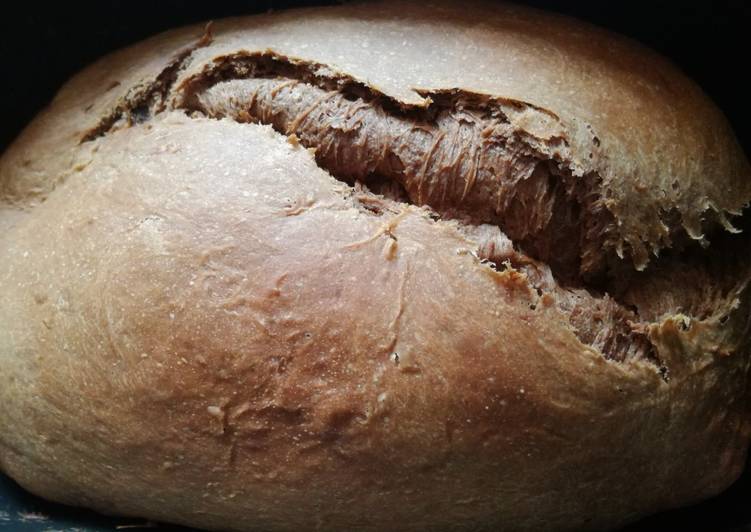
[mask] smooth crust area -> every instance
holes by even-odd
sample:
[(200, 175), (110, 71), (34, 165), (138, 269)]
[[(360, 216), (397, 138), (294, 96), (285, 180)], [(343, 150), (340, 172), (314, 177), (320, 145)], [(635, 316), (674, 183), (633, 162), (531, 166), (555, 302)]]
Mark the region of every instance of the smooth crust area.
[[(0, 389), (0, 468), (29, 489), (50, 499), (116, 513), (216, 529), (257, 530), (498, 530), (583, 530), (615, 527), (655, 511), (700, 500), (724, 489), (742, 470), (751, 433), (749, 374), (751, 367), (748, 238), (711, 229), (749, 199), (748, 164), (722, 117), (694, 85), (660, 59), (628, 42), (568, 20), (507, 6), (465, 7), (377, 4), (291, 12), (219, 22), (210, 37), (195, 27), (167, 33), (104, 59), (71, 81), (0, 160)], [(612, 218), (602, 244), (610, 268), (606, 295), (585, 284), (564, 286), (547, 265), (529, 257), (496, 226), (442, 218), (429, 208), (409, 204), (392, 182), (378, 183), (382, 196), (335, 179), (321, 161), (315, 134), (288, 137), (255, 121), (270, 122), (271, 103), (243, 121), (249, 94), (232, 89), (212, 102), (226, 117), (194, 103), (226, 83), (247, 87), (243, 63), (248, 58), (281, 62), (313, 86), (340, 87), (357, 106), (377, 99), (388, 116), (432, 108), (427, 98), (458, 91), (505, 108), (502, 122), (573, 179), (589, 179)], [(684, 226), (713, 234), (710, 249), (672, 249), (645, 270), (645, 249), (667, 247)], [(630, 334), (649, 344), (649, 357)]]

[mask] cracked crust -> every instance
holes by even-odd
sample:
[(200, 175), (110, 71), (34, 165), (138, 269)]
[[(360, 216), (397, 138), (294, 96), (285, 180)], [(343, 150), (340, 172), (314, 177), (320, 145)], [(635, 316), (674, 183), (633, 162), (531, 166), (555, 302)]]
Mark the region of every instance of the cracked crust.
[[(511, 239), (552, 265), (561, 276), (577, 277), (582, 273), (591, 275), (605, 266), (602, 250), (614, 221), (596, 195), (588, 192), (594, 186), (592, 177), (576, 179), (557, 161), (537, 151), (534, 144), (521, 136), (512, 124), (514, 115), (528, 111), (498, 102), (474, 101), (470, 97), (448, 98), (425, 113), (402, 114), (384, 109), (381, 104), (333, 89), (328, 91), (289, 77), (251, 78), (223, 82), (218, 80), (204, 88), (190, 87), (181, 106), (214, 117), (227, 116), (242, 122), (269, 123), (280, 133), (297, 135), (305, 146), (315, 148), (318, 163), (334, 175), (348, 181), (390, 180), (400, 183), (411, 203), (429, 206), (445, 217), (465, 219), (474, 223), (500, 224)], [(563, 247), (571, 247), (570, 253), (560, 253)]]
[[(167, 33), (105, 59), (73, 79), (0, 160), (0, 467), (36, 494), (104, 511), (219, 529), (603, 529), (719, 492), (741, 472), (751, 431), (748, 393), (750, 316), (748, 236), (716, 233), (707, 252), (680, 240), (680, 224), (712, 205), (729, 212), (748, 200), (747, 163), (718, 113), (698, 90), (659, 58), (635, 67), (636, 54), (649, 54), (595, 29), (509, 6), (463, 9), (410, 6), (387, 16), (388, 5), (340, 7), (223, 21), (198, 41), (196, 28)], [(469, 187), (465, 168), (443, 205), (412, 180), (413, 170), (396, 176), (337, 167), (353, 146), (321, 147), (321, 134), (304, 123), (349, 112), (348, 104), (292, 110), (274, 103), (275, 96), (315, 101), (346, 95), (377, 132), (375, 120), (413, 119), (438, 108), (425, 130), (441, 122), (440, 109), (478, 124), (476, 102), (492, 103), (529, 152), (566, 166), (544, 176), (585, 185), (623, 233), (606, 233), (602, 247), (618, 251), (613, 235), (674, 245), (644, 271), (637, 244), (629, 260), (607, 259), (607, 278), (598, 285), (580, 275), (581, 265), (566, 274), (565, 241), (544, 244), (544, 230), (524, 239), (527, 211), (476, 217), (485, 207), (477, 190), (494, 176), (478, 173)], [(470, 41), (489, 59), (483, 67), (465, 62), (460, 85), (453, 64)], [(248, 105), (248, 85), (268, 83), (266, 104)], [(658, 110), (668, 86), (694, 95)], [(428, 46), (440, 29), (445, 57), (436, 58)], [(643, 213), (668, 200), (660, 225)], [(658, 203), (650, 196), (673, 178), (680, 180)], [(627, 133), (621, 120), (650, 117)], [(401, 61), (399, 76), (388, 75), (385, 61)], [(665, 152), (677, 126), (685, 137)], [(653, 185), (630, 197), (629, 188), (641, 182)], [(603, 111), (620, 97), (618, 117)], [(408, 123), (404, 140), (419, 153)], [(432, 141), (431, 154), (452, 148)]]
[[(751, 169), (724, 117), (692, 82), (664, 59), (630, 41), (569, 19), (508, 5), (476, 5), (457, 8), (447, 4), (399, 6), (397, 18), (388, 3), (322, 8), (308, 14), (304, 25), (294, 10), (247, 19), (231, 19), (215, 24), (215, 41), (194, 51), (176, 78), (177, 85), (213, 66), (215, 59), (238, 53), (271, 53), (294, 62), (316, 64), (315, 75), (326, 79), (352, 79), (406, 107), (425, 107), (434, 93), (458, 90), (530, 105), (558, 121), (540, 120), (540, 114), (519, 116), (518, 125), (544, 140), (552, 134), (563, 134), (572, 153), (568, 163), (576, 175), (597, 174), (602, 179), (600, 194), (617, 222), (612, 245), (617, 253), (630, 256), (639, 269), (683, 232), (695, 239), (707, 237), (717, 227), (731, 228), (731, 220), (751, 199)], [(73, 122), (54, 135), (57, 143), (89, 131), (127, 95), (128, 88), (154, 78), (180, 50), (194, 45), (197, 26), (168, 33), (114, 55), (107, 64), (111, 79), (102, 80), (95, 66), (60, 94), (58, 107), (72, 107)], [(89, 124), (77, 113), (94, 103)], [(122, 84), (102, 97), (102, 88), (116, 80)], [(435, 53), (435, 33), (442, 32), (440, 54)], [(9, 179), (0, 175), (0, 183), (6, 189)], [(27, 183), (45, 190), (48, 183)], [(10, 193), (23, 184), (16, 181)]]

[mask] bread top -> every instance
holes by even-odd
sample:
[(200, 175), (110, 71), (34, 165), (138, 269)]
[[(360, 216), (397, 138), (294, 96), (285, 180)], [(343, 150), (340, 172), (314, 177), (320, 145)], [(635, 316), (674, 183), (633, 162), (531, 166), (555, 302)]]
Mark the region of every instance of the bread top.
[(733, 231), (729, 215), (738, 214), (751, 198), (751, 169), (725, 118), (694, 83), (666, 60), (634, 42), (572, 19), (511, 5), (382, 2), (283, 12), (224, 20), (214, 25), (212, 39), (199, 40), (203, 27), (197, 26), (169, 32), (107, 57), (80, 74), (58, 94), (50, 109), (31, 126), (6, 156), (27, 169), (11, 178), (7, 163), (0, 175), (3, 196), (17, 202), (52, 189), (54, 181), (46, 170), (53, 164), (63, 172), (70, 167), (70, 149), (141, 92), (163, 81), (172, 102), (180, 102), (191, 82), (233, 57), (265, 55), (299, 66), (315, 79), (355, 85), (404, 109), (429, 108), (445, 93), (473, 96), (489, 105), (506, 104), (518, 109), (508, 118), (519, 134), (528, 138), (532, 149), (579, 179), (589, 177), (591, 192), (612, 216), (601, 244), (619, 256), (629, 255), (637, 269), (644, 269), (652, 254), (669, 247), (685, 233), (700, 241), (718, 225)]

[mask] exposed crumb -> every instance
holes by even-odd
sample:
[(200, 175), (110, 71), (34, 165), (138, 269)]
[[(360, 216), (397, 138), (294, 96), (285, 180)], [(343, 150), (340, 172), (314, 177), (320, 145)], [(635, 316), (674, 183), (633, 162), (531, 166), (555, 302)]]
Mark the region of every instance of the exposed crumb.
[[(397, 104), (370, 87), (333, 72), (324, 65), (296, 63), (268, 54), (225, 56), (175, 90), (173, 86), (181, 69), (190, 61), (193, 50), (211, 43), (211, 26), (194, 46), (180, 52), (152, 82), (130, 92), (98, 126), (83, 137), (82, 142), (106, 134), (110, 129), (147, 120), (172, 105), (196, 116), (229, 117), (239, 122), (259, 122), (273, 126), (293, 146), (304, 146), (327, 172), (352, 186), (352, 198), (358, 207), (382, 221), (374, 235), (344, 247), (352, 249), (383, 238), (383, 259), (396, 260), (399, 243), (396, 228), (407, 212), (419, 211), (404, 204), (421, 204), (421, 216), (456, 220), (456, 225), (478, 248), (457, 251), (470, 254), (497, 282), (522, 291), (533, 291), (529, 312), (555, 307), (567, 317), (575, 335), (611, 360), (644, 359), (654, 363), (666, 381), (670, 372), (657, 358), (647, 333), (646, 320), (660, 315), (650, 308), (653, 297), (624, 299), (624, 287), (635, 274), (633, 267), (616, 269), (616, 256), (625, 257), (648, 244), (617, 239), (614, 219), (601, 195), (599, 175), (576, 173), (569, 164), (568, 145), (556, 116), (534, 107), (456, 91), (420, 93), (431, 102), (427, 109), (411, 109)], [(284, 214), (295, 217), (313, 207), (313, 199), (301, 198), (287, 205)], [(708, 303), (694, 305), (701, 310), (726, 296), (709, 294)], [(220, 407), (209, 407), (211, 416), (224, 416)], [(635, 264), (646, 263), (644, 257), (631, 256)], [(394, 351), (392, 361), (399, 366), (399, 355)], [(727, 219), (723, 221), (727, 230), (735, 230)], [(593, 134), (592, 144), (599, 147), (599, 139)], [(673, 306), (682, 307), (682, 301), (673, 301)]]
[[(478, 102), (465, 98), (441, 96), (430, 115), (400, 114), (364, 97), (352, 99), (338, 88), (328, 89), (287, 77), (273, 78), (259, 77), (218, 82), (195, 94), (191, 106), (209, 116), (255, 121), (271, 125), (282, 134), (295, 135), (295, 141), (316, 149), (315, 159), (333, 175), (348, 182), (356, 181), (367, 182), (375, 175), (383, 182), (399, 183), (411, 203), (429, 206), (445, 217), (468, 217), (475, 223), (483, 222), (500, 224), (511, 238), (530, 248), (539, 259), (549, 261), (554, 268), (580, 269), (586, 272), (602, 267), (604, 238), (613, 221), (593, 193), (596, 178), (589, 176), (572, 178), (561, 162), (544, 157), (522, 136), (498, 103)], [(566, 253), (550, 251), (565, 249)]]
[(130, 92), (118, 103), (113, 111), (101, 119), (98, 125), (83, 135), (81, 142), (87, 142), (102, 136), (119, 125), (145, 122), (154, 114), (167, 108), (165, 102), (180, 71), (190, 59), (193, 52), (197, 49), (206, 46), (212, 42), (211, 29), (211, 22), (206, 27), (204, 34), (195, 44), (177, 53), (173, 59), (151, 84)]

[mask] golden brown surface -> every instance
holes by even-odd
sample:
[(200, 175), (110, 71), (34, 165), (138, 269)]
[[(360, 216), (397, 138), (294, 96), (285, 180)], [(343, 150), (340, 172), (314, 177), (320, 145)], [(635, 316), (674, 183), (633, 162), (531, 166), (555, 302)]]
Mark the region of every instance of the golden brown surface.
[[(0, 172), (0, 467), (28, 489), (47, 498), (115, 513), (219, 529), (269, 530), (608, 529), (661, 509), (686, 504), (720, 492), (743, 468), (749, 437), (749, 250), (746, 236), (723, 234), (722, 222), (751, 198), (749, 165), (719, 112), (675, 68), (632, 43), (575, 22), (513, 7), (466, 7), (375, 4), (292, 12), (218, 22), (211, 43), (198, 28), (179, 29), (105, 58), (73, 79), (2, 157)], [(640, 241), (664, 253), (649, 262)], [(490, 157), (472, 167), (470, 152)], [(706, 232), (707, 250), (691, 240)]]

